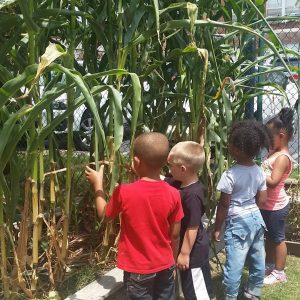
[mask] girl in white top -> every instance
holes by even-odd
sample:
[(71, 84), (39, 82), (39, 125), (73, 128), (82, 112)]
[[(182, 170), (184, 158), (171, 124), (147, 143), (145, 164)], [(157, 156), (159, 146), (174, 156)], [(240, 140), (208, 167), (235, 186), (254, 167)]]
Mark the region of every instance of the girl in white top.
[(225, 299), (230, 300), (237, 299), (242, 273), (246, 259), (249, 266), (249, 276), (247, 285), (244, 290), (244, 296), (249, 299), (259, 299), (262, 290), (265, 268), (265, 261), (264, 238), (265, 225), (257, 205), (257, 203), (263, 203), (266, 198), (266, 182), (264, 174), (261, 169), (254, 163), (254, 157), (259, 154), (262, 147), (268, 147), (269, 143), (269, 137), (263, 125), (251, 120), (238, 122), (232, 127), (229, 138), (229, 152), (231, 157), (235, 159), (236, 164), (223, 173), (217, 188), (221, 193), (221, 197), (217, 209), (215, 228), (213, 234), (213, 238), (216, 242), (220, 240), (220, 234), (223, 222), (225, 221), (224, 240), (225, 240), (226, 260), (224, 268), (224, 278), (223, 282), (225, 291)]

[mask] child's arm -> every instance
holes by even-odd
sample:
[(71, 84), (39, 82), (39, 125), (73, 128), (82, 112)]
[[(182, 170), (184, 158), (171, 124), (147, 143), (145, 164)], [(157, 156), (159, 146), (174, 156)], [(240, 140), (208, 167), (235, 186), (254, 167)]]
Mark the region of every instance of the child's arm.
[(179, 250), (180, 234), (181, 223), (180, 221), (178, 222), (173, 223), (170, 227), (171, 245), (173, 253), (174, 260), (176, 261), (178, 254)]
[(186, 231), (185, 233), (181, 250), (177, 259), (177, 267), (182, 271), (186, 271), (189, 267), (189, 263), (190, 253), (194, 245), (197, 235), (199, 227), (200, 226), (189, 226)]
[(277, 159), (276, 157), (271, 175), (266, 177), (267, 186), (271, 188), (273, 188), (279, 183), (281, 179), (284, 174), (288, 169), (290, 165), (290, 161), (288, 157), (285, 155), (280, 155)]
[(103, 185), (103, 183), (104, 165), (101, 165), (99, 171), (94, 170), (88, 166), (86, 166), (85, 171), (85, 175), (88, 180), (93, 187), (95, 194), (95, 198), (97, 214), (101, 218), (105, 215), (105, 211), (107, 206), (107, 204), (105, 200), (105, 195)]
[(213, 235), (213, 239), (216, 241), (220, 241), (220, 235), (222, 227), (223, 224), (226, 217), (227, 216), (230, 203), (231, 195), (223, 192), (222, 191), (221, 196), (217, 209), (216, 217)]
[(267, 191), (265, 190), (263, 191), (258, 191), (255, 197), (257, 206), (259, 207), (265, 203), (267, 199)]

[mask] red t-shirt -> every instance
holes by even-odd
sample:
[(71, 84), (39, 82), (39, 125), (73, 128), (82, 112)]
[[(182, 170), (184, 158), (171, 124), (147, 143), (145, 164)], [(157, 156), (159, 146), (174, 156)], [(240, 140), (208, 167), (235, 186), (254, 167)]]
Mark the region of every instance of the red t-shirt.
[(106, 210), (106, 216), (112, 218), (121, 213), (121, 231), (118, 252), (117, 265), (119, 268), (129, 272), (145, 274), (157, 272), (167, 268), (174, 264), (174, 260), (171, 246), (170, 229), (170, 225), (181, 220), (183, 216), (183, 212), (179, 192), (164, 181), (151, 181), (139, 180), (130, 184), (122, 184), (115, 189)]

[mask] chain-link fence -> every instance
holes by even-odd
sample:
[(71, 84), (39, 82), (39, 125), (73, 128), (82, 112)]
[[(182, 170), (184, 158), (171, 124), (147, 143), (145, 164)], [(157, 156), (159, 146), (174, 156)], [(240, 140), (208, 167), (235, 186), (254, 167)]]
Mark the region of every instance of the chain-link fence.
[[(300, 58), (295, 54), (300, 52), (300, 21), (277, 21), (270, 24), (284, 46), (291, 51), (287, 51), (287, 55), (284, 60), (291, 70), (291, 74), (285, 71), (279, 71), (275, 73), (270, 73), (267, 79), (271, 82), (275, 83), (285, 91), (286, 97), (282, 95), (279, 91), (271, 87), (266, 87), (268, 93), (262, 97), (262, 114), (263, 120), (266, 120), (279, 112), (282, 107), (290, 107), (295, 108), (295, 112), (298, 112), (297, 105), (299, 97), (298, 89), (296, 83), (299, 82), (299, 77)], [(294, 159), (299, 163), (299, 128), (300, 124), (298, 119), (299, 117), (298, 113), (295, 116), (295, 127), (296, 131), (293, 139), (290, 144), (290, 150)], [(267, 63), (275, 67), (283, 67), (282, 63), (278, 58)]]

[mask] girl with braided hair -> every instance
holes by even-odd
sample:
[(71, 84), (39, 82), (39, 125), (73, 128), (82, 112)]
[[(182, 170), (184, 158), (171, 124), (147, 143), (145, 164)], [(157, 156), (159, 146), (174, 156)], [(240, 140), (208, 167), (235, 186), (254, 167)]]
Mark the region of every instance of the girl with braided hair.
[(283, 108), (277, 115), (269, 120), (266, 125), (270, 132), (272, 137), (272, 144), (269, 155), (262, 165), (266, 175), (267, 189), (267, 201), (259, 206), (267, 228), (266, 237), (266, 276), (264, 280), (264, 284), (273, 284), (287, 281), (287, 277), (284, 271), (287, 254), (287, 250), (285, 242), (285, 220), (288, 214), (289, 208), (289, 199), (284, 188), (284, 183), (289, 176), (292, 170), (292, 159), (289, 153), (288, 144), (292, 137), (294, 132), (293, 120), (294, 114), (292, 108)]

